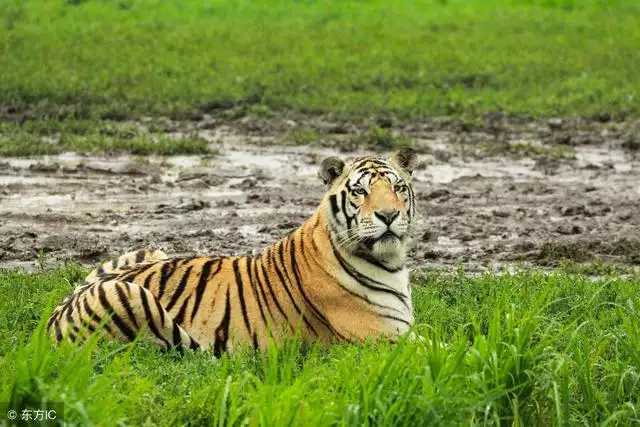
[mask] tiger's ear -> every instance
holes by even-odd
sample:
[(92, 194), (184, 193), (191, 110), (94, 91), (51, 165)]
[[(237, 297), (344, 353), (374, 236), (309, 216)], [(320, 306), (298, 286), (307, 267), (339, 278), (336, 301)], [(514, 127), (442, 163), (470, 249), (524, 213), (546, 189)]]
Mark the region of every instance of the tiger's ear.
[(344, 169), (345, 165), (344, 161), (337, 157), (328, 157), (322, 161), (318, 175), (321, 178), (325, 185), (331, 185), (342, 173)]
[(393, 153), (389, 160), (393, 164), (401, 168), (410, 174), (412, 173), (416, 166), (417, 162), (417, 154), (414, 149), (406, 147), (408, 148), (403, 148)]

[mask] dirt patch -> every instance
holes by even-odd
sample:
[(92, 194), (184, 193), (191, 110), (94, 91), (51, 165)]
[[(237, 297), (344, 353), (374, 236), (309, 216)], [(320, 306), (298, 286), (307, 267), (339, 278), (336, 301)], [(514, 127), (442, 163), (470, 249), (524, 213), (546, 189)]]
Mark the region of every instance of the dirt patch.
[[(0, 267), (33, 266), (41, 252), (54, 262), (70, 258), (90, 263), (141, 247), (156, 247), (173, 254), (243, 254), (256, 252), (296, 227), (312, 213), (325, 191), (315, 172), (320, 159), (328, 155), (357, 156), (374, 152), (359, 143), (368, 126), (329, 122), (328, 118), (295, 119), (241, 119), (233, 126), (208, 117), (196, 122), (164, 122), (168, 136), (188, 134), (207, 139), (220, 153), (218, 157), (186, 156), (156, 157), (87, 157), (70, 153), (57, 156), (1, 160), (0, 165)], [(474, 125), (449, 119), (435, 119), (394, 128), (393, 123), (372, 119), (372, 125), (386, 130), (385, 136), (409, 136), (420, 153), (421, 168), (414, 176), (420, 216), (410, 263), (415, 267), (445, 267), (461, 263), (469, 270), (481, 271), (502, 263), (552, 265), (564, 258), (578, 262), (598, 259), (629, 264), (640, 263), (640, 158), (629, 147), (629, 124), (574, 120), (532, 121), (495, 116)], [(509, 144), (512, 149), (482, 157), (460, 147), (482, 147)], [(304, 128), (305, 145), (285, 142), (283, 136)], [(137, 126), (158, 126), (150, 120), (142, 120)], [(571, 156), (562, 155), (570, 145)]]

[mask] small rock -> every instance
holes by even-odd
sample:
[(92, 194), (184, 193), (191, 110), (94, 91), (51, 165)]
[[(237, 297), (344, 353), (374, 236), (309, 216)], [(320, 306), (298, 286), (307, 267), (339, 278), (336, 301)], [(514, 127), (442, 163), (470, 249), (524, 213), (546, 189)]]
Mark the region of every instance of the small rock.
[(556, 230), (559, 234), (568, 235), (574, 235), (583, 233), (583, 229), (579, 225), (561, 224), (556, 229)]
[(55, 163), (46, 164), (42, 163), (36, 163), (29, 166), (29, 170), (35, 172), (55, 172), (59, 170), (60, 166), (59, 164)]
[(253, 178), (244, 178), (240, 183), (236, 184), (230, 185), (230, 188), (234, 189), (238, 189), (247, 190), (256, 187), (257, 183), (257, 181)]
[(618, 219), (622, 221), (626, 221), (632, 218), (632, 216), (633, 216), (631, 211), (626, 211), (628, 212), (623, 212), (618, 215)]
[(433, 191), (425, 196), (426, 201), (427, 200), (432, 200), (437, 199), (444, 198), (448, 199), (451, 194), (449, 190), (445, 189), (439, 189), (434, 191)]
[(424, 232), (421, 239), (423, 242), (427, 242), (436, 240), (436, 236), (434, 232), (429, 230), (428, 230)]
[(233, 207), (238, 206), (238, 203), (234, 201), (229, 199), (225, 199), (225, 200), (218, 201), (215, 206), (218, 207)]
[(564, 124), (563, 120), (559, 118), (552, 118), (547, 121), (548, 127), (552, 130), (558, 130), (562, 128)]
[(391, 128), (393, 124), (393, 120), (389, 117), (379, 117), (376, 122), (379, 127), (382, 128), (387, 128), (385, 129)]
[(622, 148), (629, 151), (636, 151), (640, 150), (640, 139), (628, 138), (630, 139), (628, 139), (622, 143)]
[(588, 216), (588, 217), (592, 216), (592, 213), (583, 205), (577, 205), (573, 206), (562, 208), (561, 213), (564, 216)]

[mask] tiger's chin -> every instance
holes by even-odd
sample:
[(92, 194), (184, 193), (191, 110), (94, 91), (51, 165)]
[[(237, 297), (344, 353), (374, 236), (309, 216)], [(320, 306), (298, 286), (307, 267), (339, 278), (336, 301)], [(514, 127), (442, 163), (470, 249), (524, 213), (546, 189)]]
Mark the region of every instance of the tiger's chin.
[(405, 239), (390, 232), (386, 232), (378, 238), (374, 240), (372, 239), (368, 241), (357, 250), (357, 254), (366, 259), (375, 259), (376, 261), (394, 269), (403, 267), (406, 259), (406, 254), (408, 249)]

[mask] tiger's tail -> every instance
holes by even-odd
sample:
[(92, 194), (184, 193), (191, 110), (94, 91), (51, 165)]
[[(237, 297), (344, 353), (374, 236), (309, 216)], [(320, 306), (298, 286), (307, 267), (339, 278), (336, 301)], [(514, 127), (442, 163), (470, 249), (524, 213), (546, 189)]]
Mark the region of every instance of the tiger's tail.
[(130, 342), (142, 331), (148, 331), (151, 340), (166, 349), (174, 347), (181, 349), (186, 348), (197, 349), (201, 347), (171, 316), (161, 305), (155, 296), (145, 288), (133, 283), (116, 280), (98, 282), (77, 291), (58, 307), (47, 323), (47, 330), (59, 342), (66, 337), (75, 342), (80, 338), (86, 338), (87, 334), (82, 332), (94, 333), (100, 326), (113, 338), (118, 337)]

